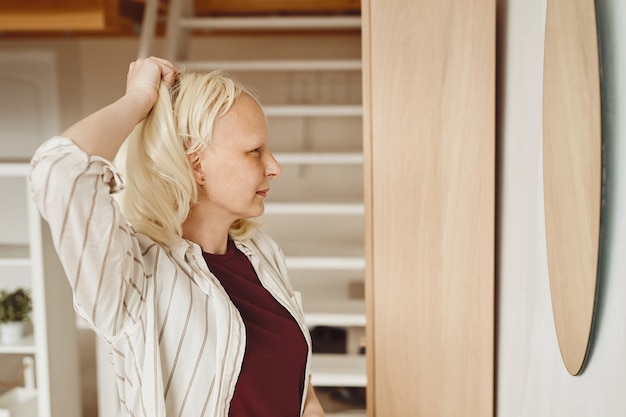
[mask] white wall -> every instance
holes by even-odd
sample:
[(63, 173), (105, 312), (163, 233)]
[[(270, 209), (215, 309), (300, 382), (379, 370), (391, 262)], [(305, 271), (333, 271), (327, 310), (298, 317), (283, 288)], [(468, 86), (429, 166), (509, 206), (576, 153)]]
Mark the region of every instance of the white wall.
[(606, 200), (603, 222), (603, 235), (597, 315), (587, 364), (581, 376), (573, 377), (567, 373), (560, 356), (552, 316), (544, 228), (541, 154), (542, 138), (542, 82), (543, 50), (546, 0), (504, 0), (499, 2), (498, 80), (499, 212), (498, 258), (497, 417), (527, 417), (626, 416), (626, 240), (626, 219), (618, 216), (626, 211), (626, 163), (622, 162), (626, 157), (626, 126), (622, 120), (626, 110), (626, 24), (626, 5), (623, 0), (597, 0), (603, 61), (603, 125), (606, 155)]

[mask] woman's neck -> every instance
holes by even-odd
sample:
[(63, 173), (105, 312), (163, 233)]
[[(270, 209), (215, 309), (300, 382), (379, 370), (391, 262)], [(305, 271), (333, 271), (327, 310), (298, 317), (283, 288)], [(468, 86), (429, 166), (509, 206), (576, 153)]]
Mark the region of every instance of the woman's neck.
[(215, 254), (226, 254), (229, 230), (232, 223), (211, 221), (210, 216), (198, 212), (198, 210), (191, 210), (188, 217), (182, 225), (183, 238), (198, 244), (204, 252)]

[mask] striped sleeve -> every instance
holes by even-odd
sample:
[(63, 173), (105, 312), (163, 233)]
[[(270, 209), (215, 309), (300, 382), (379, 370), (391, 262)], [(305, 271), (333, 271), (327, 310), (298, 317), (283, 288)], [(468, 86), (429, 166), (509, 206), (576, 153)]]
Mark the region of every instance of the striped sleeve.
[(103, 336), (113, 337), (138, 321), (141, 313), (149, 272), (144, 270), (141, 250), (132, 230), (126, 223), (112, 194), (123, 187), (123, 181), (112, 164), (102, 158), (89, 156), (68, 138), (56, 137), (44, 143), (36, 152), (31, 162), (30, 182), (32, 197), (44, 218), (49, 224), (54, 244), (65, 271), (74, 296), (74, 306), (78, 314)]

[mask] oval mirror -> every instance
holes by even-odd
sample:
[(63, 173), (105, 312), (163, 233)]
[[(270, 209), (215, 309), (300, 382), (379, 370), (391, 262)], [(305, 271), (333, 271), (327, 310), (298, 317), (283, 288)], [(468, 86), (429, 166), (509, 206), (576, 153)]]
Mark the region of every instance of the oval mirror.
[(577, 375), (581, 372), (587, 354), (593, 320), (598, 266), (602, 182), (602, 153), (599, 64), (595, 2), (591, 0), (548, 0), (547, 5), (544, 65), (543, 130), (543, 171), (545, 220), (549, 278), (553, 312), (559, 347), (564, 364), (570, 374)]

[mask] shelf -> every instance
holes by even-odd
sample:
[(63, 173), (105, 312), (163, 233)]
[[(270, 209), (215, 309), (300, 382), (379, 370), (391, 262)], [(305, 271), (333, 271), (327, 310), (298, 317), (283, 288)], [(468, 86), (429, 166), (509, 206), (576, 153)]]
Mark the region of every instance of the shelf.
[(35, 417), (38, 415), (37, 410), (37, 392), (35, 389), (18, 387), (19, 388), (14, 388), (0, 395), (0, 417)]
[(29, 249), (27, 245), (0, 245), (0, 266), (10, 266), (27, 267), (31, 265), (31, 261), (29, 255)]
[(20, 162), (10, 161), (4, 161), (0, 160), (0, 177), (27, 177), (30, 171), (30, 165), (28, 162), (18, 161)]
[(0, 354), (35, 354), (36, 350), (33, 334), (29, 334), (22, 339), (23, 340), (16, 344), (4, 344), (0, 343)]

